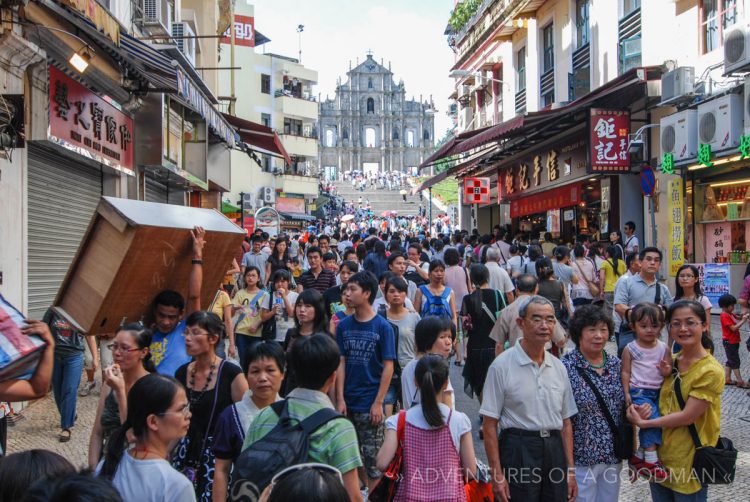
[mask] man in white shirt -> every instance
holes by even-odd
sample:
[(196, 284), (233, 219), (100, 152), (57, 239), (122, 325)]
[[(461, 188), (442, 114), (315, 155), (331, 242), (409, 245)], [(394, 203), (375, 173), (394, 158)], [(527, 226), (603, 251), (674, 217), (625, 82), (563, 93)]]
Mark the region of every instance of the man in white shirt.
[[(552, 302), (540, 296), (530, 296), (520, 307), (517, 322), (524, 334), (523, 339), (496, 358), (490, 366), (484, 388), (480, 413), (483, 417), (483, 436), (496, 499), (530, 502), (575, 500), (578, 490), (574, 470), (572, 425), (570, 418), (578, 412), (566, 369), (562, 362), (544, 349), (550, 340), (556, 321)], [(499, 424), (501, 432), (500, 440), (496, 439)]]
[(489, 288), (505, 293), (508, 303), (512, 303), (514, 299), (514, 292), (515, 288), (510, 277), (506, 271), (500, 267), (499, 263), (500, 257), (500, 252), (498, 248), (493, 246), (488, 249), (486, 255), (487, 261), (485, 265), (489, 271), (490, 275), (489, 282)]
[(639, 252), (639, 240), (635, 235), (635, 231), (636, 227), (634, 222), (629, 221), (624, 224), (624, 232), (626, 237), (624, 245), (625, 255), (638, 254)]

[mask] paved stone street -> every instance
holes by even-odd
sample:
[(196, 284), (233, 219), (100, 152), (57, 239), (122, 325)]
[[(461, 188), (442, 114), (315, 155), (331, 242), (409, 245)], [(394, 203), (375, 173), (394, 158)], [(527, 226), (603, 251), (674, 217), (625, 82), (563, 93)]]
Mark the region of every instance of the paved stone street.
[[(94, 418), (98, 396), (98, 387), (94, 393), (78, 400), (78, 422), (74, 428), (71, 441), (67, 443), (58, 443), (59, 417), (51, 395), (37, 402), (22, 412), (25, 418), (9, 429), (8, 450), (12, 452), (34, 448), (44, 448), (58, 452), (80, 467), (86, 465), (89, 436)], [(722, 397), (722, 435), (731, 439), (740, 452), (738, 461), (736, 479), (731, 486), (712, 486), (709, 490), (709, 500), (727, 502), (747, 500), (747, 493), (750, 488), (750, 397), (746, 395), (746, 391), (735, 387), (727, 387)], [(470, 399), (463, 391), (462, 369), (451, 364), (451, 377), (456, 393), (457, 409), (466, 413), (471, 417), (474, 425), (474, 440), (477, 456), (486, 461), (485, 449), (477, 434), (479, 428), (478, 417), (479, 405), (477, 399)], [(620, 500), (630, 502), (651, 501), (647, 483), (642, 481), (632, 484), (627, 480), (622, 483)], [(712, 326), (717, 360), (723, 363), (724, 357), (717, 317)], [(742, 367), (747, 377), (750, 366), (750, 358), (743, 344), (741, 349)], [(743, 332), (743, 341), (749, 335)]]

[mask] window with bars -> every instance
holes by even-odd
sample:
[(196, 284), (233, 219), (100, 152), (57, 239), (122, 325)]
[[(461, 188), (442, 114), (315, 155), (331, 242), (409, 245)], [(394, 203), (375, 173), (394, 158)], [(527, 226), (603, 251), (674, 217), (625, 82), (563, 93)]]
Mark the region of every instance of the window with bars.
[(554, 67), (554, 25), (551, 23), (542, 29), (542, 48), (543, 60), (542, 69), (544, 73)]
[(724, 30), (737, 22), (738, 18), (738, 13), (737, 0), (701, 0), (701, 50), (703, 55), (719, 48), (723, 45), (723, 40)]
[(526, 47), (521, 47), (516, 53), (517, 91), (523, 91), (526, 87)]
[(576, 0), (576, 48), (580, 48), (589, 43), (590, 38), (589, 23), (589, 0)]
[(261, 92), (265, 94), (270, 94), (271, 90), (271, 80), (270, 75), (265, 74), (261, 74)]

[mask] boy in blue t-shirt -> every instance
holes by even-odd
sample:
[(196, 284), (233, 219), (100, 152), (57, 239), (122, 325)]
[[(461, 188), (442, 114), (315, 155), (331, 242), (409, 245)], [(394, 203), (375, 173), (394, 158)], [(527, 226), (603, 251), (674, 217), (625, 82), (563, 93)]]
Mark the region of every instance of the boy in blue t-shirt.
[(347, 282), (343, 297), (344, 303), (353, 308), (355, 312), (341, 321), (335, 330), (341, 356), (336, 388), (338, 411), (348, 415), (355, 427), (367, 476), (366, 486), (371, 490), (382, 474), (376, 467), (375, 458), (384, 440), (384, 400), (392, 379), (396, 354), (394, 331), (386, 319), (376, 314), (372, 307), (378, 288), (377, 280), (371, 272), (363, 271), (352, 276)]

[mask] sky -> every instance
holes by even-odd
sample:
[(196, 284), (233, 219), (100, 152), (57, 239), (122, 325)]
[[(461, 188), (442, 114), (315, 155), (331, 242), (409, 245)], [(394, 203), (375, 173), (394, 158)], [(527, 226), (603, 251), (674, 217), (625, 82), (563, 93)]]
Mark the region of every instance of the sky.
[(298, 24), (304, 25), (302, 36), (302, 65), (318, 71), (319, 81), (315, 91), (320, 94), (322, 99), (334, 97), (337, 77), (345, 81), (350, 59), (354, 68), (358, 57), (361, 64), (369, 49), (378, 63), (382, 58), (386, 67), (390, 61), (395, 81), (404, 80), (407, 99), (432, 96), (437, 109), (435, 117), (435, 134), (439, 141), (452, 123), (446, 114), (449, 96), (453, 90), (453, 80), (447, 76), (454, 62), (454, 56), (443, 34), (455, 0), (380, 0), (376, 2), (361, 0), (236, 0), (254, 4), (256, 29), (272, 41), (255, 49), (297, 58), (299, 49)]

